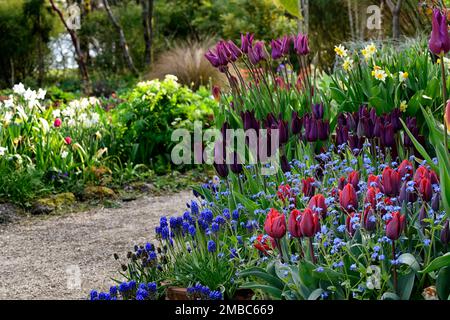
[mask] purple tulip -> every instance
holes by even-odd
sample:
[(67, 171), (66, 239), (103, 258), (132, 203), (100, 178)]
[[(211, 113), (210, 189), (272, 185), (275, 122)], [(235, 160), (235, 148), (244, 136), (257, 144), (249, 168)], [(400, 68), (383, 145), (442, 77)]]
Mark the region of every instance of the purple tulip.
[(316, 104), (312, 106), (312, 114), (314, 119), (323, 119), (324, 111), (323, 104)]
[(322, 141), (324, 141), (328, 140), (330, 132), (330, 128), (329, 121), (327, 120), (317, 120), (318, 134), (318, 139)]
[(283, 155), (280, 160), (281, 163), (280, 163), (282, 171), (285, 173), (290, 171), (290, 169), (291, 169), (288, 161), (285, 155)]
[(423, 220), (428, 219), (428, 215), (426, 210), (425, 205), (422, 205), (422, 206), (419, 212), (419, 216), (418, 218), (419, 222), (422, 227), (425, 227), (429, 224)]
[(289, 137), (289, 133), (288, 122), (281, 119), (278, 122), (277, 128), (279, 131), (279, 144), (282, 145), (286, 144), (288, 141)]
[(339, 125), (336, 129), (336, 145), (339, 146), (348, 142), (348, 133), (349, 135), (348, 128), (345, 126)]
[(272, 52), (271, 53), (272, 59), (276, 60), (282, 57), (283, 55), (282, 49), (282, 45), (280, 41), (278, 40), (272, 40), (271, 43)]
[(284, 37), (279, 40), (281, 44), (281, 50), (283, 54), (284, 55), (288, 55), (289, 53), (290, 46), (292, 38), (289, 36), (285, 35)]
[(445, 54), (450, 51), (450, 41), (448, 31), (448, 27), (447, 22), (446, 15), (441, 13), (440, 9), (434, 9), (433, 13), (432, 22), (432, 29), (431, 36), (429, 42), (429, 47), (430, 51), (437, 55)]
[(293, 110), (292, 115), (291, 130), (294, 135), (298, 134), (301, 132), (302, 128), (302, 119), (299, 117), (297, 112)]
[(243, 167), (241, 163), (240, 162), (239, 156), (238, 156), (237, 152), (233, 152), (232, 157), (232, 162), (230, 165), (230, 170), (235, 174), (239, 174), (243, 171)]
[(218, 56), (210, 49), (210, 51), (209, 49), (205, 55), (205, 58), (210, 62), (213, 67), (218, 68), (220, 65)]
[(241, 34), (241, 50), (242, 52), (247, 54), (248, 53), (250, 48), (252, 48), (252, 46), (254, 35), (249, 33), (248, 33), (245, 35)]
[(265, 49), (264, 42), (260, 41), (258, 41), (253, 48), (249, 48), (248, 52), (248, 56), (250, 61), (253, 65), (257, 65), (260, 61), (265, 60), (266, 60), (266, 53)]
[(242, 51), (236, 45), (232, 40), (228, 41), (226, 45), (231, 55), (231, 61), (235, 61), (242, 56)]
[(297, 54), (297, 55), (301, 56), (306, 55), (309, 53), (308, 38), (308, 36), (300, 33), (295, 37), (294, 38), (294, 48)]

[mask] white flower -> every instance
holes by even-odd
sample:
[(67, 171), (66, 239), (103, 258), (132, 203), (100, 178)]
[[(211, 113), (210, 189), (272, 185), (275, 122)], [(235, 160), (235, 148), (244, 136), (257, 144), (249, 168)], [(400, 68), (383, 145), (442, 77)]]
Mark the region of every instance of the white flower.
[(352, 68), (353, 64), (353, 60), (347, 57), (347, 58), (344, 59), (344, 62), (342, 66), (345, 71), (349, 71)]
[(399, 81), (402, 82), (406, 81), (409, 75), (408, 72), (404, 72), (400, 71), (399, 74)]
[(30, 102), (36, 100), (37, 96), (36, 91), (32, 90), (29, 88), (28, 88), (23, 95), (25, 100)]
[(75, 115), (75, 111), (73, 107), (71, 106), (68, 107), (61, 112), (63, 116), (70, 118), (74, 117)]
[(178, 80), (178, 78), (174, 75), (168, 74), (165, 76), (165, 80), (171, 80), (177, 82)]
[(46, 92), (46, 90), (39, 88), (39, 89), (37, 93), (37, 99), (42, 100), (46, 99), (45, 98)]
[(4, 156), (6, 154), (7, 150), (7, 148), (5, 147), (1, 147), (0, 145), (0, 156)]
[(334, 50), (337, 55), (343, 58), (348, 56), (348, 51), (344, 46), (340, 45), (339, 46), (335, 46)]
[(67, 122), (68, 126), (72, 127), (76, 125), (76, 123), (75, 119), (71, 118), (68, 122), (68, 124)]
[(91, 123), (93, 124), (97, 124), (99, 122), (100, 118), (99, 114), (94, 112), (94, 113), (91, 114)]
[(14, 85), (13, 88), (13, 92), (19, 95), (23, 95), (25, 92), (26, 91), (24, 85), (21, 83)]
[(3, 118), (3, 120), (5, 124), (9, 124), (11, 121), (13, 117), (13, 113), (11, 112), (6, 112)]
[(64, 159), (68, 156), (68, 151), (65, 150), (61, 152), (61, 158)]
[(3, 103), (4, 103), (4, 107), (8, 109), (12, 107), (13, 107), (14, 103), (12, 96), (9, 96), (11, 97), (7, 100), (4, 100)]
[(54, 118), (60, 118), (61, 116), (61, 111), (60, 109), (56, 109), (52, 111), (52, 114)]

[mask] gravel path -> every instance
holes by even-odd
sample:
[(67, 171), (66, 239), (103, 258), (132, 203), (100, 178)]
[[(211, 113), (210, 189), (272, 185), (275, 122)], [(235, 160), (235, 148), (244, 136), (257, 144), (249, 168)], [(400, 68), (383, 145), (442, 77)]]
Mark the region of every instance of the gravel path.
[(0, 299), (78, 299), (87, 297), (91, 289), (106, 290), (113, 282), (110, 277), (118, 276), (117, 272), (120, 268), (119, 262), (114, 260), (113, 254), (118, 253), (121, 258), (125, 258), (126, 252), (131, 250), (134, 244), (141, 244), (152, 239), (155, 225), (159, 222), (159, 216), (179, 214), (184, 211), (186, 202), (191, 198), (192, 193), (186, 191), (168, 196), (146, 196), (131, 202), (124, 203), (122, 207), (117, 209), (94, 209), (89, 211), (49, 217), (44, 219), (31, 218), (0, 226)]

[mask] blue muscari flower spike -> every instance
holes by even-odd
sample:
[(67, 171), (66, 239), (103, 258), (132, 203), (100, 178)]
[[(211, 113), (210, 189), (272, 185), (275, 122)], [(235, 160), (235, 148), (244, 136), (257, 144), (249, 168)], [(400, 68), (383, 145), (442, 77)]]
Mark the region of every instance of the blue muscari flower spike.
[(214, 300), (222, 300), (222, 293), (219, 291), (211, 291), (209, 295), (209, 299)]
[(213, 232), (218, 232), (220, 228), (218, 223), (214, 222), (213, 222), (211, 226), (212, 233)]
[(150, 243), (146, 243), (145, 248), (146, 251), (150, 251), (154, 250), (154, 246)]
[(228, 220), (231, 218), (229, 209), (227, 208), (226, 207), (223, 211), (223, 213), (224, 217)]
[(191, 213), (194, 215), (198, 215), (199, 211), (198, 203), (194, 200), (192, 200), (190, 204)]
[(233, 209), (232, 216), (234, 220), (235, 218), (235, 220), (239, 219), (239, 211), (240, 210), (236, 209), (234, 211)]
[(207, 244), (207, 248), (209, 252), (215, 252), (216, 250), (216, 244), (213, 240), (209, 240)]
[(211, 223), (213, 219), (213, 214), (211, 210), (209, 209), (204, 209), (203, 211), (202, 209), (201, 215), (200, 213), (201, 218), (205, 220), (207, 223)]
[(117, 286), (111, 286), (109, 290), (110, 294), (111, 295), (113, 296), (117, 294), (118, 289)]
[(147, 287), (149, 292), (153, 293), (156, 292), (157, 288), (157, 286), (155, 282), (150, 282), (152, 283), (148, 283)]
[(129, 290), (129, 286), (127, 282), (122, 282), (119, 286), (119, 292), (123, 293), (124, 292), (128, 291)]
[(150, 251), (148, 256), (149, 258), (149, 260), (156, 260), (157, 256), (157, 255), (154, 251)]
[(98, 292), (95, 290), (91, 290), (90, 295), (90, 300), (97, 300), (98, 298)]
[(161, 228), (166, 227), (168, 226), (167, 222), (167, 218), (165, 217), (161, 217), (160, 220), (160, 226)]
[(194, 225), (190, 225), (188, 230), (191, 236), (195, 236), (196, 232), (196, 227)]

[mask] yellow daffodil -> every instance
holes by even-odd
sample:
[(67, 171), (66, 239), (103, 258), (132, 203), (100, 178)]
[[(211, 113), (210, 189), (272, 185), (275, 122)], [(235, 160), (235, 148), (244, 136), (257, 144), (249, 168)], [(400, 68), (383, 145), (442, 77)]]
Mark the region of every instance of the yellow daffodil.
[(353, 64), (353, 60), (349, 58), (345, 58), (344, 62), (342, 66), (345, 71), (347, 71), (351, 70)]
[(373, 75), (376, 79), (380, 81), (385, 82), (386, 76), (387, 78), (387, 74), (384, 70), (378, 69), (373, 71)]
[(399, 108), (401, 112), (405, 112), (408, 106), (406, 101), (402, 101), (400, 104), (400, 107)]
[(363, 49), (362, 48), (361, 52), (364, 57), (366, 61), (370, 59), (377, 51), (376, 46), (372, 43), (368, 45)]
[(340, 45), (339, 46), (335, 46), (334, 50), (337, 55), (343, 58), (348, 56), (348, 51), (344, 46)]
[(403, 82), (407, 80), (409, 75), (408, 72), (404, 72), (400, 71), (399, 74), (399, 78), (400, 82)]

